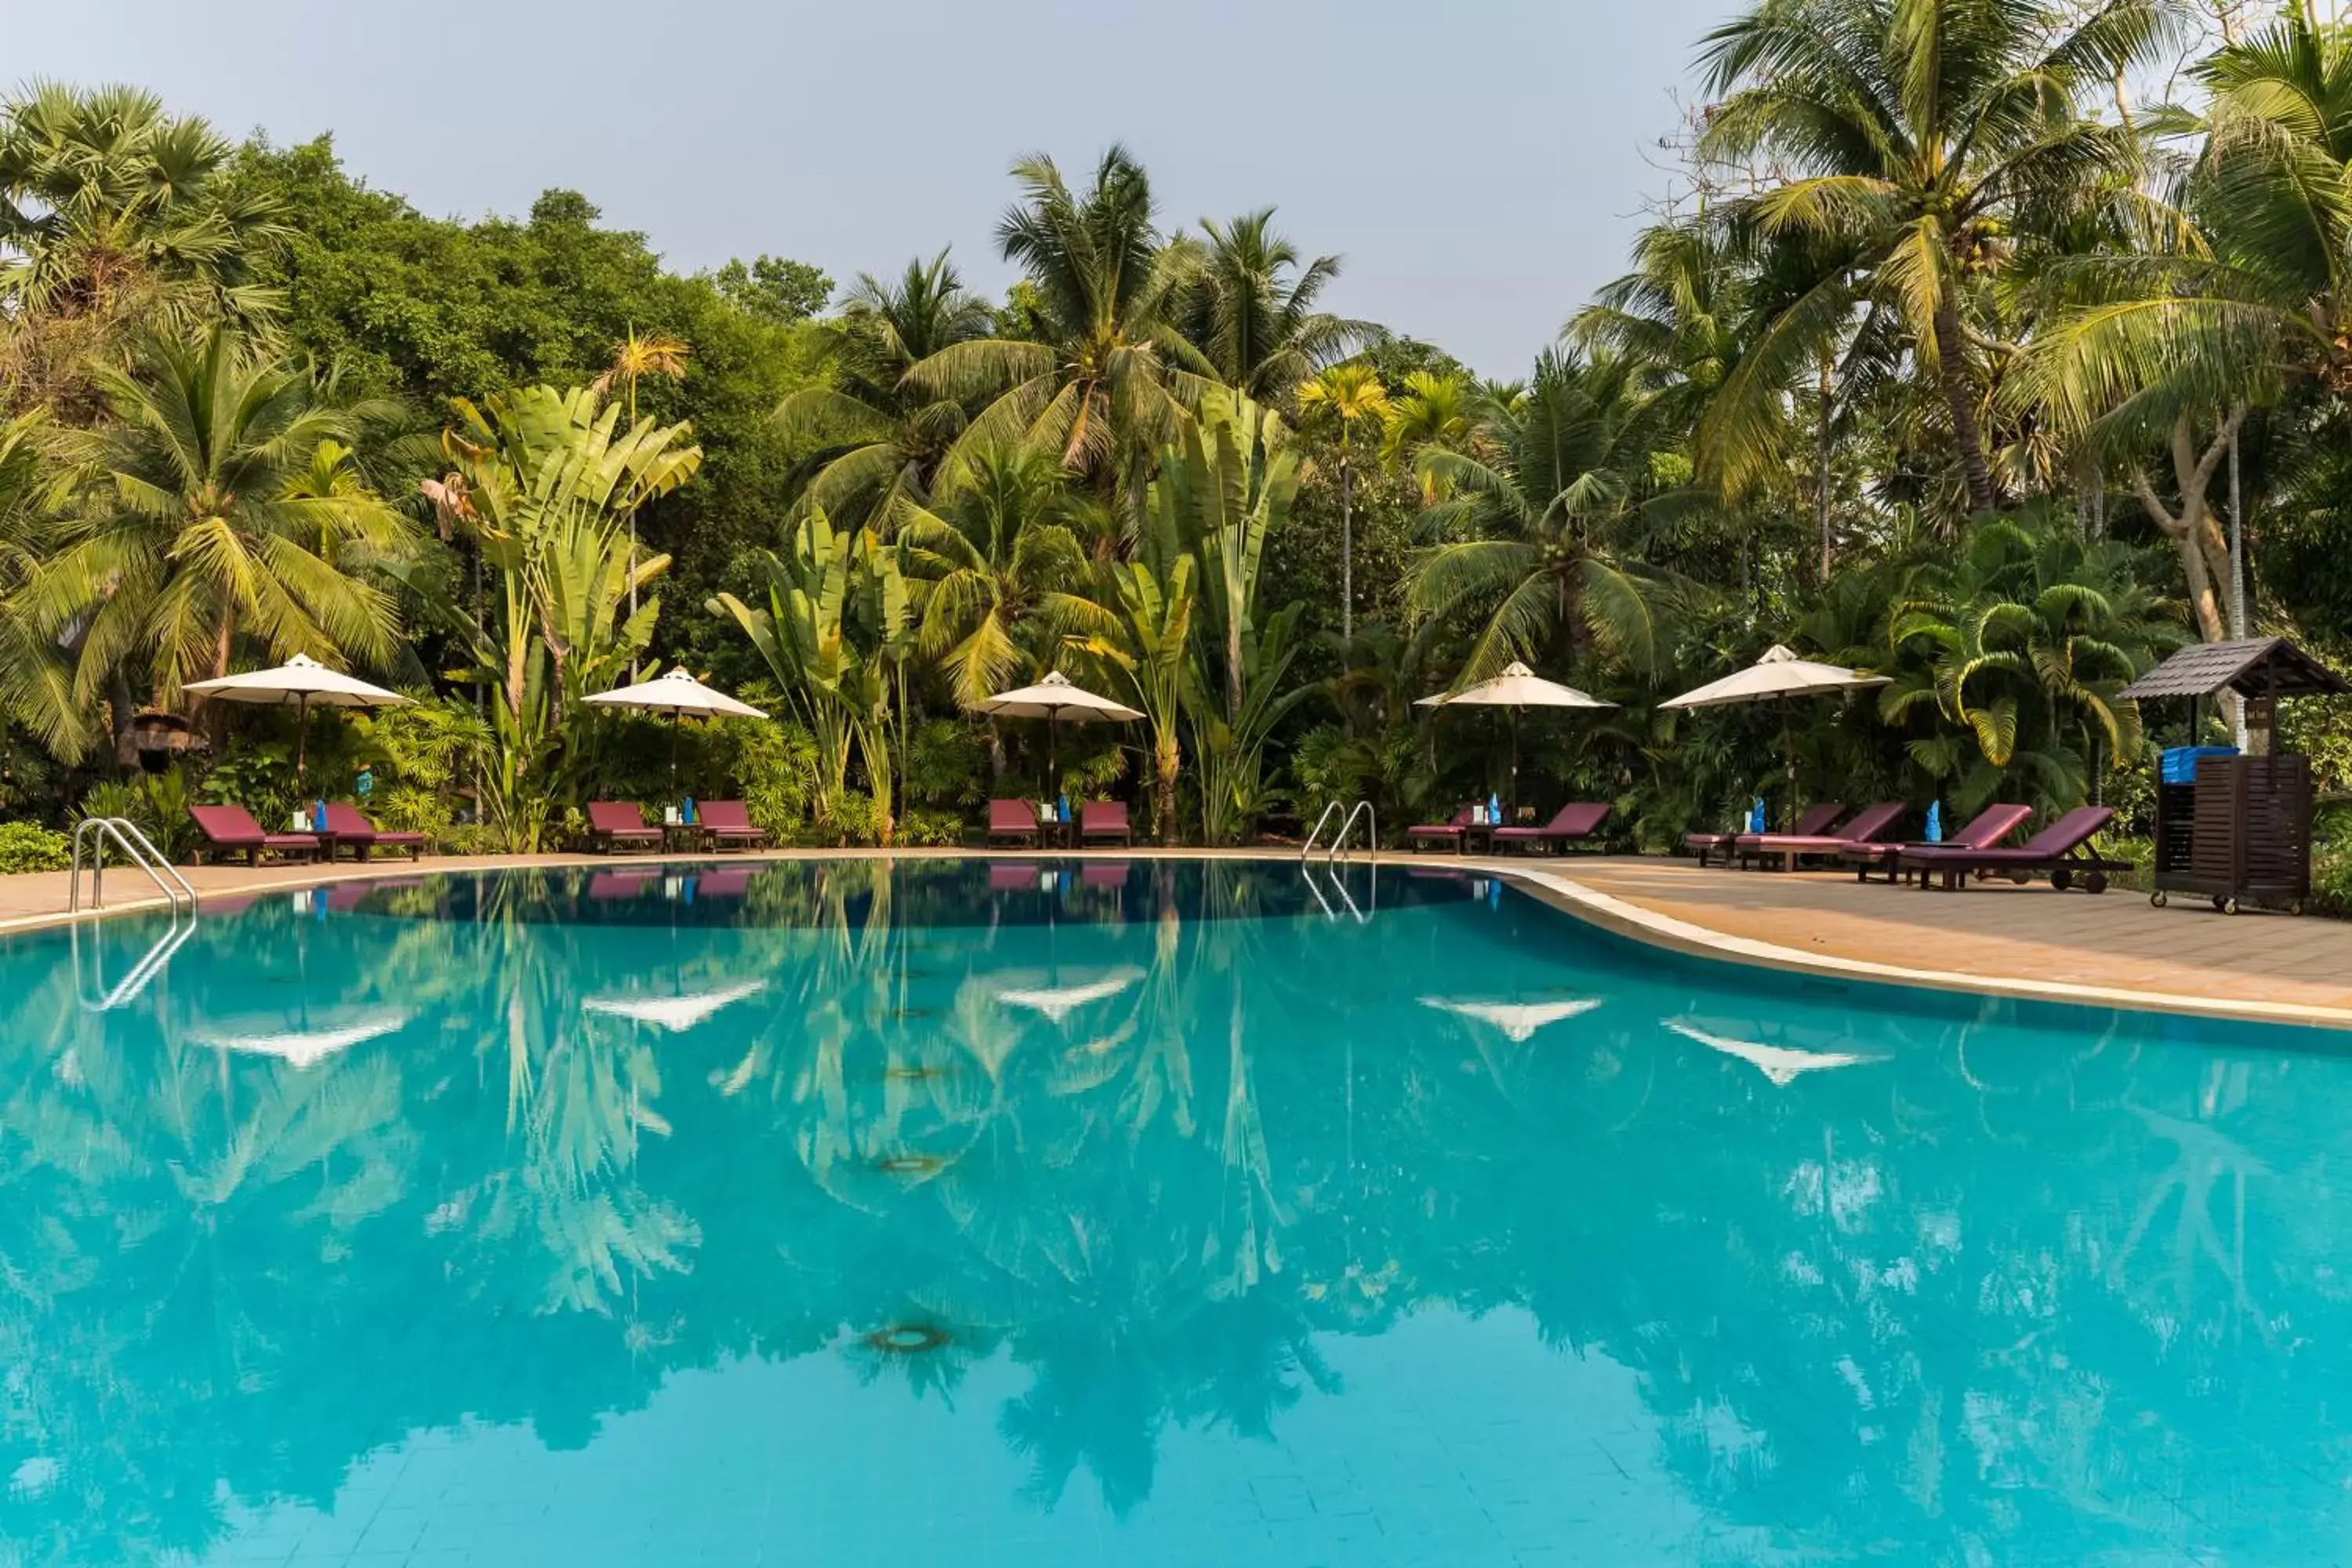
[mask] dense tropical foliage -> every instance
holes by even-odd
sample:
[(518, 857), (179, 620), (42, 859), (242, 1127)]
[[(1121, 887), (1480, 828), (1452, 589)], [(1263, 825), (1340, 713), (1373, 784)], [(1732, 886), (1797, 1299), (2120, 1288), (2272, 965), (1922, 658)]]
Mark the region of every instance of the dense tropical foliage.
[[(390, 783), (389, 809), (456, 843), (556, 844), (592, 795), (665, 796), (671, 735), (583, 705), (588, 694), (671, 662), (767, 698), (775, 724), (724, 723), (686, 740), (689, 784), (744, 793), (772, 831), (827, 841), (953, 838), (992, 794), (1121, 795), (1167, 839), (1236, 841), (1364, 795), (1392, 822), (1502, 784), (1504, 727), (1412, 703), (1520, 659), (1619, 705), (1601, 721), (1528, 726), (1527, 805), (1570, 795), (1613, 799), (1624, 841), (1656, 846), (1784, 784), (1771, 714), (1675, 715), (1659, 700), (1782, 643), (1891, 676), (1877, 698), (1824, 708), (1799, 737), (1796, 788), (2056, 807), (2099, 796), (2140, 811), (2151, 748), (2187, 722), (2116, 699), (2128, 679), (2180, 641), (2273, 628), (2337, 653), (2352, 644), (2341, 478), (2352, 473), (2344, 201), (2352, 31), (2307, 9), (2203, 12), (2177, 0), (1764, 0), (1701, 40), (1694, 62), (1709, 98), (1625, 275), (1578, 307), (1522, 380), (1483, 380), (1437, 349), (1326, 309), (1343, 260), (1293, 241), (1267, 205), (1187, 227), (1164, 212), (1142, 163), (1114, 144), (1078, 174), (1041, 154), (1020, 158), (994, 247), (1021, 278), (1002, 300), (974, 292), (946, 249), (836, 287), (809, 266), (766, 255), (681, 277), (574, 192), (549, 191), (522, 220), (435, 220), (351, 174), (330, 144), (236, 146), (136, 90), (41, 86), (0, 104), (0, 694), (10, 806), (47, 813), (133, 763), (142, 709), (188, 717), (215, 742), (172, 787), (273, 806), (292, 798), (281, 718), (186, 711), (185, 680), (302, 651), (416, 691), (420, 708), (321, 736), (331, 789), (363, 762)], [(1139, 724), (1068, 731), (1050, 781), (1041, 726), (984, 716), (985, 696), (1058, 668), (1139, 709)], [(2315, 709), (2301, 723), (2325, 762), (2338, 717)]]

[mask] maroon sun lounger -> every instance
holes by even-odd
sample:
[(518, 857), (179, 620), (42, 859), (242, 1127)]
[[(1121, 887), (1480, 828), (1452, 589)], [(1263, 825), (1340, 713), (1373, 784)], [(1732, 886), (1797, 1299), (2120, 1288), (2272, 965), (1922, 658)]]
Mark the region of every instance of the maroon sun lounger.
[(1475, 820), (1475, 804), (1465, 804), (1445, 824), (1425, 824), (1407, 828), (1406, 837), (1411, 847), (1418, 853), (1425, 842), (1449, 844), (1459, 852), (1465, 843), (1465, 833)]
[(2095, 894), (2105, 891), (2108, 871), (2128, 869), (2128, 863), (2105, 859), (2084, 853), (2084, 847), (2114, 818), (2114, 810), (2102, 806), (2083, 806), (2065, 813), (2021, 845), (2012, 847), (1922, 847), (1904, 851), (1897, 863), (1899, 871), (1917, 871), (1921, 889), (1928, 888), (1931, 876), (1939, 876), (1945, 890), (1958, 890), (1971, 873), (1981, 880), (1988, 875), (2005, 874), (2021, 881), (2036, 871), (2049, 874), (2053, 889), (2065, 890), (2079, 873), (2086, 890)]
[(223, 853), (244, 853), (249, 866), (257, 866), (264, 851), (316, 859), (320, 847), (320, 838), (309, 833), (266, 833), (244, 807), (237, 805), (192, 805), (188, 811), (216, 860)]
[(1843, 826), (1829, 832), (1814, 834), (1743, 834), (1737, 837), (1731, 853), (1744, 859), (1780, 859), (1783, 869), (1793, 871), (1800, 857), (1838, 855), (1847, 849), (1872, 845), (1880, 840), (1904, 815), (1907, 806), (1899, 802), (1883, 802), (1865, 808)]
[(593, 802), (587, 807), (592, 838), (600, 841), (607, 854), (622, 844), (659, 846), (663, 830), (646, 825), (638, 805), (624, 802)]
[(748, 805), (742, 800), (716, 800), (698, 803), (697, 810), (701, 835), (719, 849), (764, 847), (770, 838), (766, 831), (751, 824), (748, 818)]
[(1043, 832), (1036, 808), (1027, 800), (991, 799), (986, 837), (992, 847), (1005, 838), (1024, 847), (1043, 848)]
[(1841, 858), (1857, 868), (1857, 880), (1868, 881), (1873, 868), (1884, 868), (1891, 884), (1902, 879), (1897, 863), (1907, 851), (1921, 849), (1990, 849), (2023, 825), (2032, 816), (2031, 807), (2007, 804), (1990, 806), (1940, 845), (1919, 843), (1875, 843), (1852, 846), (1841, 852)]
[(1080, 847), (1098, 841), (1115, 841), (1124, 846), (1132, 847), (1132, 835), (1127, 806), (1122, 801), (1087, 803), (1080, 807), (1078, 831)]
[(326, 807), (328, 830), (334, 836), (338, 847), (347, 844), (352, 846), (356, 860), (366, 861), (373, 848), (405, 848), (412, 858), (421, 854), (425, 843), (425, 834), (410, 831), (387, 831), (379, 828), (353, 805), (330, 805)]
[(1564, 854), (1572, 844), (1591, 839), (1612, 811), (1610, 804), (1580, 802), (1564, 805), (1549, 822), (1540, 826), (1504, 826), (1494, 830), (1493, 840), (1498, 851), (1516, 846), (1525, 850), (1544, 844), (1555, 854)]
[(696, 879), (695, 895), (699, 899), (739, 898), (745, 896), (755, 869), (751, 867), (734, 867), (724, 869), (705, 872)]
[[(1720, 854), (1727, 865), (1734, 864), (1736, 849), (1740, 838), (1756, 836), (1740, 831), (1727, 832), (1696, 832), (1686, 835), (1684, 847), (1696, 852), (1703, 869), (1711, 854)], [(1843, 802), (1822, 802), (1808, 807), (1799, 815), (1790, 831), (1791, 836), (1809, 837), (1824, 834), (1845, 808)]]

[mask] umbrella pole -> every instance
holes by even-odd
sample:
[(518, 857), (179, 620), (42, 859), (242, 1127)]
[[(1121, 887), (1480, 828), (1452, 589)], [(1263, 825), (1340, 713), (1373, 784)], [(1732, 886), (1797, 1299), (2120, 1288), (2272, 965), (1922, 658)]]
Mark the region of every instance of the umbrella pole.
[(1787, 790), (1784, 808), (1787, 830), (1793, 833), (1795, 826), (1797, 784), (1797, 764), (1793, 753), (1790, 709), (1787, 696), (1783, 693), (1779, 700), (1782, 721), (1781, 737)]
[(308, 692), (298, 693), (298, 739), (297, 773), (298, 793), (302, 786), (305, 775), (307, 739), (307, 714)]
[(677, 795), (677, 752), (679, 732), (682, 728), (682, 710), (673, 710), (673, 737), (669, 757), (669, 792), (674, 798)]
[(1510, 755), (1509, 808), (1512, 819), (1516, 820), (1519, 801), (1517, 791), (1519, 766), (1519, 710), (1515, 706), (1509, 710)]

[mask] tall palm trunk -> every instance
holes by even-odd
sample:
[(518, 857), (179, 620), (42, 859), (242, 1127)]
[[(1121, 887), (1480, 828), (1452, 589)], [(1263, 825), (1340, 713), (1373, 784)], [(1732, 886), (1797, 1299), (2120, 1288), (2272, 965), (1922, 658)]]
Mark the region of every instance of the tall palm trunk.
[(1832, 357), (1825, 351), (1820, 357), (1818, 370), (1817, 437), (1815, 498), (1820, 552), (1820, 578), (1825, 587), (1830, 579), (1832, 566), (1832, 543), (1831, 512), (1831, 435), (1832, 392)]
[(1351, 433), (1343, 435), (1340, 460), (1340, 495), (1342, 513), (1342, 643), (1352, 641), (1352, 441)]
[(1934, 314), (1938, 375), (1949, 409), (1972, 511), (1987, 511), (1998, 506), (2000, 497), (1992, 477), (1964, 359), (1963, 340), (1957, 306), (1948, 286), (1940, 292)]

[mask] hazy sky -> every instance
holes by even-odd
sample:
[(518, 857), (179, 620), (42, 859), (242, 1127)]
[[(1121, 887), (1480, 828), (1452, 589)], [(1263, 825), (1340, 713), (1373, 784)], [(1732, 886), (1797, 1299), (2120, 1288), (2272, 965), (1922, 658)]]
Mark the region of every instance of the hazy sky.
[(1643, 156), (1672, 126), (1696, 40), (1732, 0), (1455, 0), (1454, 5), (1202, 0), (1140, 5), (1045, 0), (1000, 7), (922, 0), (883, 5), (588, 0), (409, 0), (401, 5), (312, 0), (79, 0), (71, 5), (6, 0), (5, 57), (10, 76), (137, 81), (235, 132), (260, 127), (282, 143), (331, 131), (350, 169), (436, 216), (521, 212), (543, 187), (574, 186), (687, 270), (766, 250), (818, 263), (839, 280), (952, 244), (969, 279), (995, 290), (1010, 277), (992, 242), (1013, 155), (1045, 150), (1073, 174), (1118, 139), (1143, 159), (1171, 224), (1276, 204), (1282, 226), (1305, 248), (1346, 258), (1330, 305), (1444, 345), (1486, 374), (1517, 374), (1596, 285), (1617, 273), (1642, 202), (1665, 184)]

